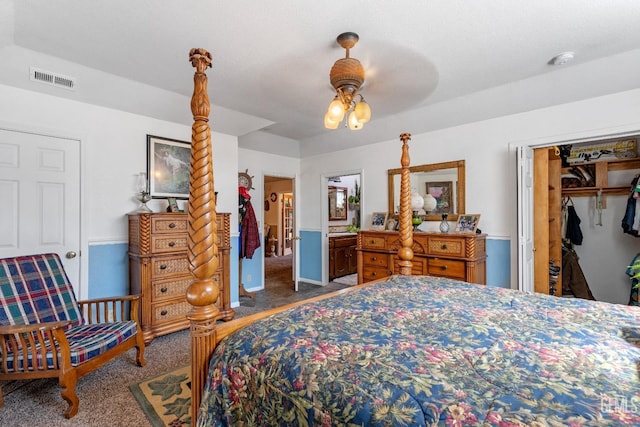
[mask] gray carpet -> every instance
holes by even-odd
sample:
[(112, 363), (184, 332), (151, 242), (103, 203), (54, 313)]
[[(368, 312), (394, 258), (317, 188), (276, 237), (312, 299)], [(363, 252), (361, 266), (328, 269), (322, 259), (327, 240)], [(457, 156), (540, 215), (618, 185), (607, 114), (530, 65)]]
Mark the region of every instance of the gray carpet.
[[(1, 382), (4, 398), (4, 407), (0, 408), (0, 426), (106, 426), (151, 426), (129, 389), (129, 385), (158, 375), (189, 363), (190, 357), (189, 349), (190, 345), (189, 332), (185, 330), (157, 338), (147, 348), (145, 354), (147, 365), (142, 368), (135, 366), (135, 351), (131, 350), (78, 381), (76, 389), (80, 400), (79, 412), (73, 419), (67, 420), (62, 416), (67, 404), (60, 395), (57, 379), (48, 379), (25, 381)], [(240, 307), (234, 308), (237, 317), (243, 316), (346, 287), (340, 284), (332, 283), (325, 287), (300, 282), (298, 294), (294, 292), (291, 285), (291, 261), (287, 262), (286, 257), (276, 257), (273, 263), (267, 257), (266, 268), (267, 277), (265, 289), (255, 293), (255, 300), (242, 296)]]

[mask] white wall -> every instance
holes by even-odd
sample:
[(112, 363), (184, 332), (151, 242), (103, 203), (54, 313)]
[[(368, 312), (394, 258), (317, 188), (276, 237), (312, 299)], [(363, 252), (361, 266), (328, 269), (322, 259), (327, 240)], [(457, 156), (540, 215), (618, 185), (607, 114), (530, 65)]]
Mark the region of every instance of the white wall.
[[(88, 244), (109, 242), (120, 243), (127, 242), (127, 223), (125, 214), (137, 208), (138, 203), (135, 199), (135, 180), (138, 173), (146, 170), (146, 135), (151, 134), (191, 142), (191, 127), (186, 126), (43, 94), (0, 85), (0, 124), (11, 129), (77, 138), (81, 141), (82, 172), (81, 176), (83, 217), (85, 222), (82, 234), (83, 249), (87, 250)], [(219, 191), (217, 211), (232, 212), (232, 231), (237, 229), (237, 137), (212, 132), (215, 170), (215, 187)], [(156, 211), (166, 209), (166, 201), (152, 201), (149, 206)], [(87, 278), (86, 256), (83, 262), (83, 281)], [(185, 97), (185, 109), (189, 104)]]
[[(466, 212), (482, 214), (479, 227), (492, 238), (506, 238), (511, 240), (511, 265), (512, 287), (516, 287), (517, 264), (516, 251), (517, 246), (516, 165), (514, 153), (509, 144), (522, 143), (531, 146), (554, 140), (560, 142), (590, 135), (601, 135), (631, 128), (640, 129), (640, 89), (621, 93), (465, 125), (412, 136), (410, 143), (411, 165), (464, 159), (466, 163)], [(362, 147), (306, 158), (301, 161), (302, 181), (301, 196), (305, 214), (300, 227), (311, 230), (320, 229), (321, 223), (317, 183), (322, 175), (332, 175), (332, 171), (363, 168), (362, 201), (363, 225), (369, 221), (372, 211), (387, 211), (387, 169), (400, 167), (401, 143), (399, 139)], [(606, 243), (602, 238), (599, 253), (607, 255), (607, 249), (616, 245), (619, 234), (615, 233)], [(437, 229), (437, 222), (432, 222), (422, 227), (426, 230)], [(346, 129), (338, 137), (348, 138)], [(412, 129), (398, 129), (398, 135)]]

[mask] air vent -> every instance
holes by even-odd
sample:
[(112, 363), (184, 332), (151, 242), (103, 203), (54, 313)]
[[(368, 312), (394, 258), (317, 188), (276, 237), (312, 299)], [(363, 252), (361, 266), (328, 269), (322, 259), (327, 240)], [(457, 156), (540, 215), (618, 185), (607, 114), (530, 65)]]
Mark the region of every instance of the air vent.
[(30, 80), (35, 81), (54, 86), (70, 90), (75, 90), (76, 80), (75, 78), (59, 74), (33, 67), (30, 67)]

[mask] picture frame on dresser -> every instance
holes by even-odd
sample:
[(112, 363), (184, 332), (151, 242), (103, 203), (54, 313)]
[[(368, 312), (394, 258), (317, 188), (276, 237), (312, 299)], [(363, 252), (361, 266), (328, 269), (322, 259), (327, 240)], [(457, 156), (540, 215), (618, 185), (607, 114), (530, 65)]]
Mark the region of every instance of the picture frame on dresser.
[(152, 198), (165, 198), (172, 197), (178, 199), (189, 199), (189, 193), (190, 163), (191, 149), (191, 144), (188, 142), (151, 135), (147, 135), (147, 175), (149, 179), (149, 192)]
[(385, 230), (385, 227), (387, 222), (388, 212), (373, 212), (372, 215), (371, 223), (370, 228), (372, 230)]
[(463, 215), (459, 215), (455, 231), (463, 233), (475, 233), (478, 227), (479, 220), (480, 218), (480, 214), (465, 214)]

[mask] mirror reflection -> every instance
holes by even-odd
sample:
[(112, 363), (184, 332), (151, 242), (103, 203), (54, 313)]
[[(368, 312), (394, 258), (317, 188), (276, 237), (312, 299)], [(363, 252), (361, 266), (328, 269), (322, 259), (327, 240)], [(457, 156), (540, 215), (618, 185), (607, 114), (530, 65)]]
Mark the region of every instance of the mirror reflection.
[[(465, 213), (465, 169), (464, 160), (421, 165), (410, 167), (411, 193), (417, 192), (423, 197), (429, 193), (435, 200), (435, 207), (429, 211), (422, 210), (417, 213), (425, 220), (440, 220), (443, 213), (448, 214), (448, 219), (456, 221), (458, 214)], [(389, 212), (397, 215), (399, 208), (400, 184), (401, 168), (388, 170), (388, 206)]]
[(347, 219), (347, 193), (348, 189), (345, 187), (341, 187), (329, 186), (328, 189), (329, 217), (329, 221), (341, 221)]

